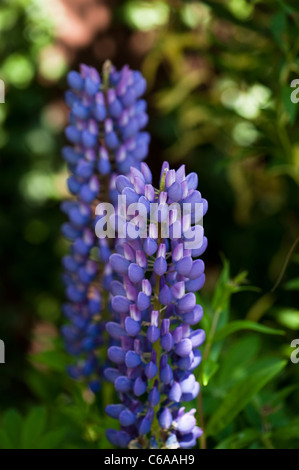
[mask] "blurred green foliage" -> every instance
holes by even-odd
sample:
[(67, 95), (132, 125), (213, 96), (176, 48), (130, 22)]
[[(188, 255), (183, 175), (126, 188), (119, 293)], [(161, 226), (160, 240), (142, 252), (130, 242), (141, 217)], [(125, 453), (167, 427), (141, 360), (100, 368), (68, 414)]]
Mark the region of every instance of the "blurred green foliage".
[[(291, 101), (291, 82), (299, 77), (299, 9), (296, 1), (273, 0), (141, 1), (111, 1), (109, 26), (81, 48), (65, 43), (57, 36), (56, 15), (50, 14), (49, 3), (36, 0), (2, 0), (0, 7), (0, 77), (5, 83), (6, 101), (0, 104), (0, 184), (1, 210), (0, 216), (1, 302), (0, 337), (6, 345), (6, 365), (0, 365), (0, 448), (64, 447), (71, 448), (108, 448), (104, 430), (111, 425), (103, 410), (113, 391), (109, 387), (95, 397), (65, 375), (65, 366), (69, 359), (64, 352), (59, 336), (63, 295), (60, 279), (60, 258), (67, 248), (58, 231), (62, 221), (58, 203), (66, 196), (65, 184), (66, 170), (60, 157), (66, 113), (63, 103), (66, 71), (82, 61), (100, 68), (99, 53), (110, 44), (111, 58), (118, 67), (126, 62), (142, 71), (147, 79), (152, 144), (148, 162), (157, 177), (162, 160), (167, 159), (176, 167), (182, 163), (198, 173), (200, 190), (210, 203), (204, 226), (210, 244), (204, 258), (207, 268), (207, 283), (198, 297), (206, 312), (201, 326), (208, 332), (199, 373), (202, 391), (198, 402), (187, 404), (197, 408), (206, 432), (199, 445), (211, 448), (298, 448), (299, 422), (299, 365), (290, 363), (291, 341), (299, 335), (298, 282), (299, 256), (295, 242), (299, 232), (299, 171), (298, 104)], [(70, 2), (59, 0), (59, 4), (75, 10)]]

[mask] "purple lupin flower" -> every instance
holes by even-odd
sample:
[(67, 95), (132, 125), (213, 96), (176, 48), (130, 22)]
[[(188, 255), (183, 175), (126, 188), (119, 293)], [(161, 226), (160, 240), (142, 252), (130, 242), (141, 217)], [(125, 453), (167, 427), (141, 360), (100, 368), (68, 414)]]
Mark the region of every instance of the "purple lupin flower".
[(95, 68), (82, 64), (80, 72), (72, 71), (67, 75), (70, 88), (66, 93), (66, 102), (70, 109), (69, 124), (64, 132), (71, 145), (63, 147), (62, 154), (68, 165), (70, 173), (67, 183), (70, 192), (74, 197), (62, 204), (62, 209), (67, 215), (69, 220), (62, 227), (63, 234), (71, 243), (69, 253), (63, 260), (64, 275), (63, 276), (68, 302), (63, 307), (63, 311), (69, 323), (61, 328), (67, 351), (78, 359), (75, 364), (69, 367), (69, 374), (75, 378), (88, 378), (90, 387), (95, 393), (100, 385), (99, 378), (101, 374), (97, 351), (102, 344), (103, 319), (101, 315), (105, 302), (103, 291), (107, 290), (115, 275), (109, 263), (109, 257), (114, 248), (114, 240), (97, 239), (94, 233), (94, 228), (97, 220), (94, 215), (96, 205), (102, 201), (114, 201), (118, 193), (115, 184), (117, 175), (128, 172), (131, 166), (138, 168), (148, 152), (149, 134), (141, 130), (147, 123), (146, 102), (140, 98), (146, 89), (146, 81), (139, 72), (131, 71), (127, 65), (118, 72), (110, 63), (104, 63), (102, 78)]
[[(201, 361), (200, 345), (204, 342), (205, 332), (196, 327), (202, 316), (202, 307), (196, 304), (195, 292), (201, 288), (205, 279), (203, 261), (198, 258), (205, 250), (207, 244), (200, 221), (207, 209), (207, 202), (197, 189), (197, 176), (193, 173), (186, 176), (184, 164), (176, 171), (170, 169), (166, 161), (162, 167), (159, 189), (153, 188), (151, 172), (145, 163), (141, 163), (140, 170), (132, 167), (128, 177), (119, 176), (116, 180), (116, 186), (128, 209), (131, 203), (134, 210), (127, 211), (126, 224), (121, 224), (122, 235), (126, 237), (124, 243), (118, 247), (118, 252), (110, 255), (110, 264), (123, 280), (111, 282), (111, 304), (117, 321), (107, 323), (106, 328), (109, 334), (118, 341), (118, 346), (109, 348), (108, 355), (114, 366), (105, 370), (105, 377), (113, 383), (122, 404), (107, 405), (106, 413), (119, 421), (121, 430), (107, 430), (107, 437), (116, 447), (145, 448), (192, 448), (203, 431), (196, 426), (195, 409), (187, 412), (182, 404), (193, 400), (199, 392), (199, 385), (193, 372)], [(141, 213), (144, 217), (136, 216), (136, 209)]]

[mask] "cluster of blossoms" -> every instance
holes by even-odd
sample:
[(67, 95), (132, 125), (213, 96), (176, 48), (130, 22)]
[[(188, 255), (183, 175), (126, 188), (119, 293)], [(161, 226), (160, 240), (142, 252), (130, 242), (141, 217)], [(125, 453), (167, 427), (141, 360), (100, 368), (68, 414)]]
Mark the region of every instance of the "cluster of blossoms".
[(68, 82), (71, 89), (66, 92), (66, 102), (70, 109), (69, 122), (65, 132), (71, 145), (64, 147), (62, 153), (70, 171), (70, 176), (67, 183), (70, 192), (74, 197), (62, 204), (62, 210), (67, 214), (69, 221), (63, 225), (62, 230), (65, 237), (71, 241), (69, 254), (63, 258), (64, 273), (63, 277), (68, 301), (63, 307), (63, 311), (69, 322), (62, 330), (68, 352), (77, 358), (76, 364), (69, 367), (69, 374), (75, 378), (88, 377), (90, 389), (95, 392), (99, 389), (101, 370), (97, 351), (102, 342), (103, 320), (101, 316), (105, 299), (103, 292), (108, 289), (114, 275), (109, 262), (109, 257), (114, 248), (113, 240), (97, 239), (94, 232), (95, 223), (94, 208), (101, 200), (115, 202), (117, 191), (115, 184), (117, 175), (128, 173), (131, 166), (138, 168), (148, 152), (149, 134), (141, 131), (147, 123), (146, 102), (140, 98), (145, 91), (146, 83), (140, 72), (131, 70), (126, 66), (119, 72), (111, 64), (105, 63), (102, 78), (96, 69), (81, 64), (80, 73), (73, 71), (68, 74)]
[[(109, 429), (106, 436), (116, 447), (143, 448), (192, 448), (203, 431), (196, 426), (195, 409), (187, 411), (184, 404), (195, 399), (199, 392), (199, 385), (193, 372), (202, 360), (199, 348), (205, 337), (204, 331), (196, 327), (202, 316), (202, 307), (196, 304), (195, 292), (203, 286), (205, 279), (203, 261), (199, 258), (205, 250), (207, 243), (200, 221), (207, 209), (207, 203), (197, 189), (198, 179), (195, 173), (185, 175), (184, 165), (175, 172), (164, 162), (158, 190), (153, 187), (151, 170), (143, 161), (148, 152), (149, 135), (141, 130), (147, 125), (146, 102), (140, 98), (145, 91), (146, 83), (140, 72), (131, 71), (126, 65), (120, 72), (106, 62), (101, 77), (94, 68), (82, 64), (80, 72), (70, 72), (67, 79), (71, 89), (66, 94), (66, 101), (70, 109), (69, 125), (66, 129), (66, 135), (71, 145), (62, 150), (70, 171), (68, 186), (73, 198), (63, 203), (62, 208), (69, 220), (62, 228), (63, 233), (70, 241), (70, 252), (63, 260), (67, 302), (62, 309), (68, 320), (62, 331), (67, 351), (77, 358), (75, 365), (69, 367), (69, 374), (75, 378), (87, 378), (91, 391), (98, 392), (103, 366), (99, 359), (99, 349), (103, 344), (103, 332), (105, 327), (110, 337), (108, 352), (109, 365), (104, 370), (105, 379), (113, 383), (119, 399), (119, 403), (106, 406), (106, 413), (119, 421), (120, 430)], [(98, 237), (97, 226), (107, 215), (99, 215), (98, 204), (111, 202), (116, 210), (136, 204), (143, 207), (143, 217), (137, 216), (135, 210), (111, 217), (118, 232), (117, 238)], [(169, 231), (164, 233), (165, 224)]]
[[(151, 171), (144, 162), (139, 170), (132, 167), (129, 176), (117, 176), (116, 183), (118, 193), (125, 197), (126, 204), (138, 203), (145, 206), (149, 236), (141, 237), (140, 220), (135, 216), (127, 216), (127, 225), (135, 224), (136, 231), (135, 236), (127, 236), (124, 243), (117, 245), (117, 253), (110, 255), (110, 264), (122, 279), (111, 282), (111, 304), (115, 319), (106, 324), (106, 329), (112, 338), (119, 343), (108, 348), (108, 357), (116, 366), (105, 368), (105, 378), (113, 383), (121, 403), (106, 406), (108, 415), (118, 420), (121, 427), (119, 431), (112, 429), (107, 430), (107, 437), (116, 447), (146, 448), (192, 448), (202, 431), (196, 426), (195, 409), (186, 412), (183, 403), (192, 401), (200, 391), (193, 372), (202, 359), (199, 348), (206, 336), (202, 329), (192, 329), (202, 318), (202, 307), (196, 304), (195, 292), (203, 286), (205, 280), (203, 260), (197, 259), (204, 251), (208, 242), (204, 236), (191, 248), (186, 248), (186, 240), (200, 228), (204, 232), (195, 216), (195, 205), (201, 205), (203, 216), (207, 209), (207, 202), (197, 190), (198, 178), (194, 172), (186, 176), (184, 165), (176, 171), (170, 169), (167, 163), (163, 163), (159, 189), (153, 188)], [(169, 219), (170, 230), (167, 239), (161, 233), (162, 223), (168, 212), (162, 209), (175, 203), (181, 208), (187, 206), (188, 213), (175, 209)], [(150, 217), (151, 206), (156, 203), (160, 205), (154, 223)], [(184, 229), (178, 233), (175, 228), (178, 224)]]

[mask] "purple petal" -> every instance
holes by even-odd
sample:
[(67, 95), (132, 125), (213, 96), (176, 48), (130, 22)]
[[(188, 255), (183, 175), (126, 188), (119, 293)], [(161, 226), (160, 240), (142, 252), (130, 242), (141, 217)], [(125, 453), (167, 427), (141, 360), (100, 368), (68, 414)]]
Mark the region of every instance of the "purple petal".
[(174, 383), (171, 388), (169, 392), (168, 396), (170, 400), (176, 402), (177, 404), (180, 400), (182, 395), (180, 386), (178, 382), (174, 382)]
[(155, 273), (159, 276), (162, 276), (167, 270), (167, 263), (165, 259), (166, 258), (160, 257), (155, 260), (153, 269)]
[(144, 278), (144, 271), (141, 267), (134, 263), (131, 263), (128, 269), (128, 276), (131, 281), (132, 282), (136, 283), (140, 281)]
[(192, 344), (191, 340), (187, 338), (183, 338), (175, 347), (175, 352), (178, 356), (183, 357), (187, 357), (190, 353), (192, 350)]
[(127, 332), (130, 336), (136, 336), (139, 332), (141, 328), (141, 327), (140, 323), (129, 317), (128, 316), (125, 320), (125, 328)]
[(129, 310), (130, 306), (130, 302), (127, 298), (123, 296), (118, 295), (113, 298), (111, 303), (114, 310), (119, 313), (127, 313)]

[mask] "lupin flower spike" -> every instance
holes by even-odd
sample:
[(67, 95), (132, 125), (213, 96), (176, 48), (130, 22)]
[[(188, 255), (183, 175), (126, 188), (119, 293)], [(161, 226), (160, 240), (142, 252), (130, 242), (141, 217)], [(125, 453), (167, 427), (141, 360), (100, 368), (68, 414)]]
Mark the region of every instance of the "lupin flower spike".
[[(126, 198), (127, 204), (138, 203), (145, 207), (147, 235), (142, 237), (137, 217), (127, 216), (127, 229), (135, 224), (136, 233), (126, 237), (124, 244), (110, 258), (111, 267), (121, 276), (122, 282), (116, 281), (111, 282), (111, 304), (117, 320), (106, 324), (106, 328), (111, 337), (118, 341), (118, 345), (108, 348), (108, 356), (115, 366), (105, 369), (105, 378), (113, 383), (120, 400), (120, 404), (111, 404), (106, 407), (107, 414), (119, 421), (120, 430), (109, 429), (106, 434), (111, 443), (118, 447), (141, 448), (192, 448), (203, 431), (196, 425), (195, 410), (185, 411), (184, 403), (192, 401), (200, 391), (194, 373), (201, 360), (200, 346), (204, 341), (206, 332), (196, 327), (203, 315), (202, 307), (196, 303), (195, 293), (203, 286), (205, 279), (203, 262), (199, 257), (205, 250), (207, 242), (199, 222), (207, 209), (207, 202), (197, 189), (197, 176), (194, 172), (186, 176), (184, 165), (176, 171), (170, 169), (166, 161), (162, 167), (159, 189), (153, 188), (151, 172), (145, 163), (141, 163), (140, 170), (132, 167), (128, 177), (119, 176), (116, 180), (116, 187), (121, 195)], [(163, 227), (169, 229), (169, 233), (163, 235)], [(192, 236), (196, 243), (189, 243)], [(173, 209), (168, 215), (169, 205)]]
[(147, 125), (146, 102), (140, 98), (145, 91), (146, 83), (140, 72), (130, 70), (127, 65), (118, 71), (107, 61), (103, 68), (102, 77), (94, 68), (81, 64), (80, 73), (72, 70), (68, 75), (70, 90), (66, 92), (66, 102), (70, 109), (69, 124), (64, 132), (71, 145), (63, 148), (62, 154), (70, 171), (68, 186), (70, 192), (74, 197), (62, 204), (62, 210), (67, 214), (69, 221), (63, 225), (62, 230), (65, 237), (71, 241), (70, 252), (63, 260), (64, 273), (63, 277), (68, 301), (63, 307), (63, 311), (69, 322), (62, 329), (67, 351), (77, 358), (77, 363), (69, 368), (70, 375), (75, 378), (89, 377), (89, 386), (95, 393), (99, 388), (100, 366), (97, 351), (102, 343), (103, 320), (100, 315), (102, 311), (104, 300), (102, 292), (108, 289), (114, 274), (109, 262), (109, 257), (114, 248), (112, 241), (98, 240), (94, 233), (95, 222), (94, 211), (98, 201), (114, 201), (117, 194), (115, 182), (118, 173), (126, 174), (132, 166), (139, 168), (148, 151), (149, 134), (141, 130)]

